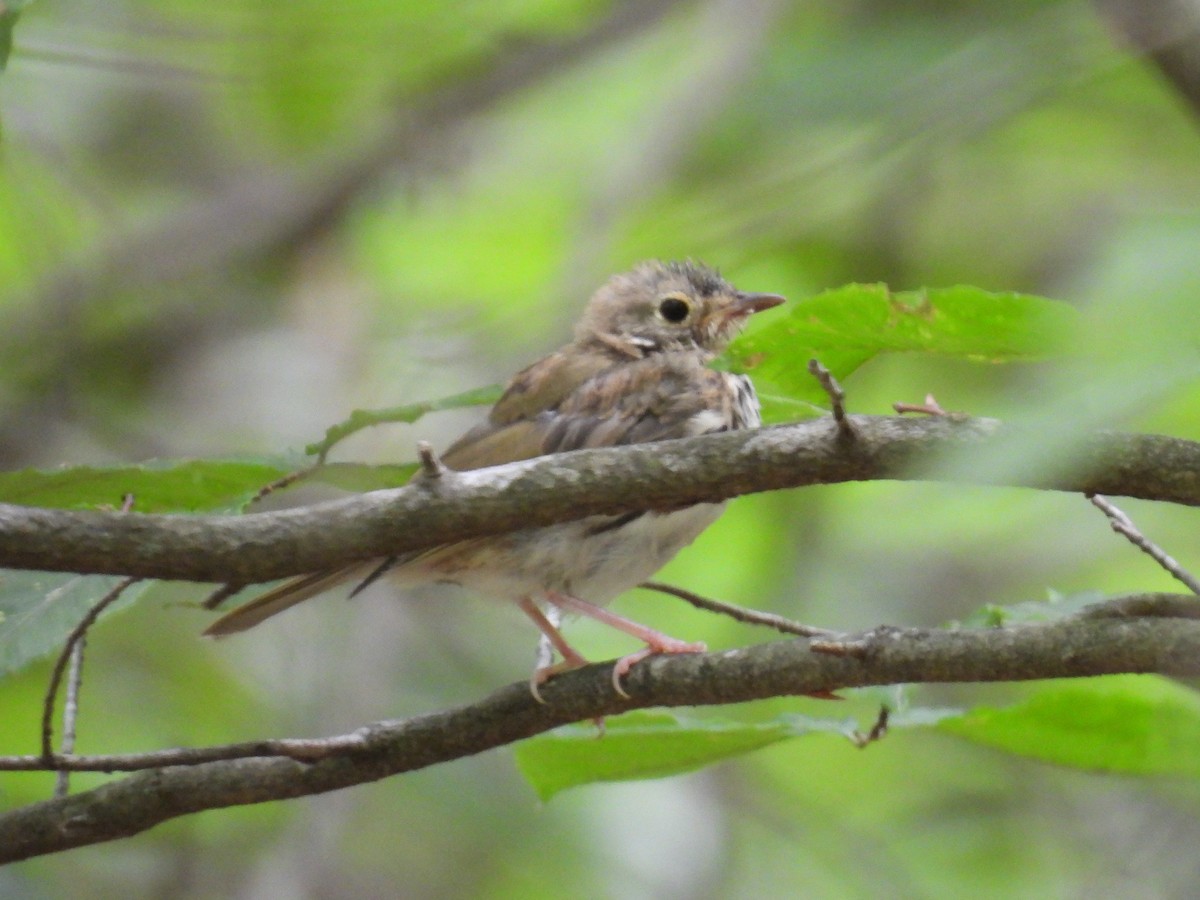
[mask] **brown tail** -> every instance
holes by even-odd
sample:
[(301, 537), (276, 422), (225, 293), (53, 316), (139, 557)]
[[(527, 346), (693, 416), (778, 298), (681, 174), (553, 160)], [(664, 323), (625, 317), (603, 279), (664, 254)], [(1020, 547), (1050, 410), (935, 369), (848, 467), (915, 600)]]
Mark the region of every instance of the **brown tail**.
[(226, 614), (214, 622), (202, 633), (206, 636), (217, 637), (244, 631), (289, 608), (345, 581), (366, 576), (376, 563), (365, 564), (359, 563), (345, 568), (320, 572), (287, 581)]

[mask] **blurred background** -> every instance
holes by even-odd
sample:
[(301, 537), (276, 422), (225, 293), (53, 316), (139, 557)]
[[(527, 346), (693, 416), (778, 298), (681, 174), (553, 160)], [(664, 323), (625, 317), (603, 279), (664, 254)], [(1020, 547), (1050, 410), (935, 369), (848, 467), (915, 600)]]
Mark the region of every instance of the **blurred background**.
[[(206, 456), (256, 457), (299, 449), (356, 407), (390, 406), (496, 382), (565, 340), (586, 297), (607, 275), (648, 257), (704, 259), (745, 289), (802, 297), (848, 282), (883, 281), (898, 289), (961, 283), (1063, 298), (1085, 311), (1087, 338), (1065, 362), (1003, 367), (898, 355), (873, 362), (847, 384), (853, 411), (879, 413), (932, 391), (946, 408), (1044, 423), (1050, 437), (1099, 426), (1200, 437), (1200, 400), (1195, 390), (1200, 244), (1200, 132), (1187, 96), (1106, 17), (1124, 4), (1039, 0), (613, 0), (509, 0), (437, 4), (392, 0), (60, 1), (25, 8), (0, 86), (0, 469)], [(22, 864), (0, 872), (0, 897), (182, 897), (684, 897), (1195, 896), (1200, 879), (1197, 787), (1064, 771), (914, 730), (859, 751), (837, 735), (796, 740), (684, 778), (579, 789), (540, 805), (504, 750), (325, 797), (187, 817), (132, 839)], [(92, 633), (78, 750), (112, 752), (279, 736), (321, 735), (470, 701), (529, 672), (536, 636), (517, 611), (476, 598), (332, 596), (221, 644), (202, 640), (197, 587), (163, 584)], [(945, 623), (982, 607), (1074, 593), (1176, 588), (1080, 497), (934, 484), (864, 484), (744, 497), (661, 577), (708, 595), (839, 629)], [(631, 592), (617, 611), (717, 649), (772, 638), (656, 595)], [(336, 450), (337, 459), (407, 461), (418, 438), (442, 447), (482, 413), (470, 409), (360, 434)], [(2, 752), (34, 753), (46, 664), (0, 684)], [(1123, 508), (1185, 565), (1200, 566), (1195, 512), (1130, 502)], [(894, 691), (862, 691), (840, 706), (793, 699), (705, 713), (743, 719), (795, 712), (870, 720)], [(1005, 703), (1022, 687), (922, 688), (923, 704)], [(622, 637), (576, 622), (568, 633), (594, 659), (628, 652)], [(5, 808), (48, 796), (49, 777), (7, 774), (0, 783)], [(1194, 31), (1148, 29), (1151, 49), (1200, 39)], [(1143, 24), (1190, 4), (1142, 2)]]

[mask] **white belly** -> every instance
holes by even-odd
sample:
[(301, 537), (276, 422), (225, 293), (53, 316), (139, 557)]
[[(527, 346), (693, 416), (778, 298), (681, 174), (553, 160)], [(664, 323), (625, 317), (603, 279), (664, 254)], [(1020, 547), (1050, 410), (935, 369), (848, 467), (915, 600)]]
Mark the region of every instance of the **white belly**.
[(612, 518), (598, 517), (546, 528), (524, 530), (496, 539), (461, 544), (447, 554), (435, 553), (392, 570), (398, 582), (435, 581), (458, 583), (484, 596), (516, 601), (524, 597), (540, 598), (548, 589), (561, 592), (601, 605), (652, 576), (720, 516), (723, 504), (699, 504), (673, 513), (647, 513), (617, 527), (603, 528)]

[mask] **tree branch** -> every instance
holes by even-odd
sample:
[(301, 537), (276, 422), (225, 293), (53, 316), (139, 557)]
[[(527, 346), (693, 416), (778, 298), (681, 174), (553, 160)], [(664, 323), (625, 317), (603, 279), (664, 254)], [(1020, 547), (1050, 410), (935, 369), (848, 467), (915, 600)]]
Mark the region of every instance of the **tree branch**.
[[(43, 509), (0, 504), (0, 567), (249, 584), (523, 527), (547, 525), (595, 514), (617, 514), (638, 509), (669, 509), (695, 502), (714, 502), (752, 492), (847, 481), (932, 478), (935, 461), (954, 449), (1020, 447), (1023, 430), (986, 419), (907, 420), (890, 417), (846, 416), (857, 437), (852, 444), (838, 439), (838, 429), (830, 419), (625, 447), (580, 451), (414, 482), (409, 486), (291, 510), (235, 516), (188, 516)], [(1126, 496), (1200, 506), (1200, 444), (1162, 436), (1098, 433), (1080, 438), (1060, 474), (1017, 473), (1006, 483), (1044, 489)], [(953, 476), (963, 480), (984, 480), (967, 471)]]
[[(525, 681), (512, 684), (471, 705), (406, 720), (379, 722), (349, 735), (317, 741), (267, 742), (223, 748), (241, 757), (155, 768), (73, 796), (44, 801), (0, 816), (0, 864), (137, 834), (165, 820), (199, 811), (324, 793), (482, 752), (572, 722), (647, 707), (708, 705), (894, 683), (1006, 681), (1133, 672), (1156, 672), (1184, 676), (1200, 674), (1200, 619), (1189, 616), (1198, 602), (1175, 595), (1142, 595), (1110, 610), (1104, 607), (1048, 624), (960, 631), (882, 628), (846, 641), (860, 650), (848, 655), (814, 653), (807, 639), (785, 640), (744, 649), (696, 655), (653, 658), (634, 667), (623, 683), (633, 699), (625, 701), (612, 690), (611, 664), (594, 665), (558, 676), (543, 687), (547, 704), (535, 703)], [(63, 757), (58, 761), (63, 768), (118, 768), (121, 757)], [(163, 754), (180, 753), (179, 762), (196, 762), (205, 751), (184, 750), (150, 755), (142, 765), (162, 760)], [(35, 768), (36, 756), (1, 759), (6, 768)], [(309, 763), (292, 758), (307, 746)], [(1142, 618), (1123, 615), (1127, 609), (1142, 610)]]

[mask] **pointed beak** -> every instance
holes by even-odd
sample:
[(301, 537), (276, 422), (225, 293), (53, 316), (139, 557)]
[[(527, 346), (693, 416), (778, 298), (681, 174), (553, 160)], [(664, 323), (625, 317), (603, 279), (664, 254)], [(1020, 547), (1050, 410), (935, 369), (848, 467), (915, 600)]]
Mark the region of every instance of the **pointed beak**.
[(750, 294), (740, 293), (733, 308), (734, 315), (742, 315), (746, 316), (778, 306), (786, 302), (786, 298), (779, 295), (760, 293)]
[(754, 293), (743, 293), (739, 292), (733, 303), (710, 315), (705, 323), (713, 336), (718, 336), (722, 343), (743, 326), (750, 315), (778, 306), (785, 302), (785, 298), (777, 294)]

